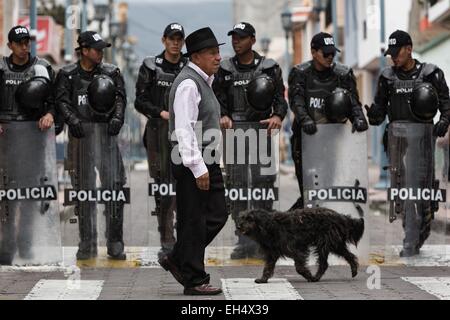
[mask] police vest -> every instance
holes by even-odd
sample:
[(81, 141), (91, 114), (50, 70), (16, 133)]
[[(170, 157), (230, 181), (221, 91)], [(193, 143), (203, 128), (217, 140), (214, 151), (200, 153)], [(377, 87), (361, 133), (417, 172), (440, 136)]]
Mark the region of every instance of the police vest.
[(224, 77), (231, 77), (225, 81), (231, 81), (231, 85), (227, 94), (228, 98), (232, 100), (232, 118), (236, 121), (247, 121), (248, 112), (251, 107), (247, 101), (246, 96), (246, 92), (245, 90), (250, 81), (262, 74), (267, 70), (273, 68), (278, 64), (273, 60), (262, 57), (260, 61), (255, 68), (246, 72), (240, 71), (236, 68), (233, 58), (228, 59), (221, 62), (221, 68), (232, 74)]
[[(72, 102), (71, 109), (80, 120), (88, 122), (107, 122), (110, 114), (101, 115), (94, 113), (90, 106), (88, 96), (88, 88), (93, 78), (86, 78), (82, 77), (78, 69), (78, 63), (73, 63), (62, 68), (62, 70), (68, 74), (68, 78), (71, 84), (71, 92)], [(99, 74), (110, 76), (117, 70), (117, 67), (111, 64), (103, 63), (97, 68)]]
[(152, 104), (158, 106), (162, 107), (163, 110), (168, 111), (168, 98), (170, 90), (174, 80), (186, 63), (186, 61), (183, 57), (179, 63), (179, 68), (173, 73), (164, 71), (161, 65), (163, 63), (163, 59), (158, 57), (148, 57), (144, 59), (144, 65), (149, 69), (155, 72), (155, 83), (149, 88), (150, 92), (151, 100)]
[(331, 122), (326, 118), (324, 107), (325, 100), (336, 88), (341, 86), (341, 79), (349, 74), (350, 69), (342, 64), (336, 63), (333, 68), (333, 72), (329, 78), (325, 79), (320, 79), (312, 70), (313, 66), (311, 61), (298, 66), (299, 70), (306, 73), (306, 87), (305, 98), (306, 108), (311, 118), (317, 123), (321, 124)]
[(18, 88), (21, 83), (26, 81), (35, 76), (35, 65), (41, 65), (47, 68), (51, 65), (44, 59), (34, 58), (33, 60), (27, 68), (21, 72), (13, 71), (6, 57), (3, 57), (0, 61), (0, 70), (2, 71), (3, 75), (1, 86), (0, 116), (0, 120), (29, 121), (39, 120), (37, 119), (32, 119), (31, 115), (20, 107), (16, 101), (15, 95)]
[(388, 116), (390, 121), (408, 121), (417, 122), (411, 111), (410, 100), (411, 102), (412, 93), (416, 85), (424, 82), (424, 78), (432, 74), (438, 67), (432, 64), (423, 63), (420, 72), (414, 79), (404, 80), (400, 79), (391, 66), (383, 70), (382, 75), (387, 80), (389, 101)]

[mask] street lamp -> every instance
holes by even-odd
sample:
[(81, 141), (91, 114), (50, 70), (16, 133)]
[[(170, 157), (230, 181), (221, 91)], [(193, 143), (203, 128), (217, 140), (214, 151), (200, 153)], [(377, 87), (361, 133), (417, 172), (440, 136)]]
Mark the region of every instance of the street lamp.
[(116, 56), (115, 47), (115, 43), (120, 34), (120, 23), (115, 21), (111, 21), (109, 25), (109, 35), (111, 39), (112, 45), (111, 56), (112, 64), (116, 64), (116, 59), (115, 54)]
[(290, 67), (289, 46), (288, 39), (289, 41), (289, 32), (291, 32), (293, 23), (292, 22), (292, 14), (288, 7), (286, 6), (284, 11), (281, 14), (281, 18), (282, 26), (285, 32), (286, 45), (285, 50), (285, 72), (284, 74), (286, 79), (289, 72)]
[(260, 41), (261, 49), (264, 55), (267, 55), (271, 41), (271, 39), (267, 37), (264, 37), (260, 39)]
[(99, 5), (95, 5), (95, 14), (94, 19), (97, 21), (99, 21), (99, 32), (102, 36), (102, 26), (109, 12), (109, 6), (105, 4), (97, 4)]
[[(313, 11), (315, 18), (316, 24), (315, 29), (316, 27), (315, 33), (321, 32), (320, 31), (320, 14), (321, 12), (326, 10), (328, 2), (328, 0), (314, 0), (313, 5)], [(333, 1), (335, 0), (331, 0)]]

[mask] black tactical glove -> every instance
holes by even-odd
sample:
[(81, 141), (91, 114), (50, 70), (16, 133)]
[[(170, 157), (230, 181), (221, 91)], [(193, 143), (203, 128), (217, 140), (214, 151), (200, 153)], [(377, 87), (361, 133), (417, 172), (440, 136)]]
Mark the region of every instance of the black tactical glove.
[(366, 119), (362, 110), (359, 106), (352, 108), (352, 116), (353, 120), (352, 127), (352, 133), (356, 132), (355, 131), (359, 132), (363, 132), (367, 130), (368, 130), (368, 124)]
[(311, 135), (315, 134), (317, 131), (317, 127), (315, 123), (311, 118), (307, 118), (302, 122), (302, 126), (303, 130), (306, 134)]
[(82, 122), (76, 117), (77, 116), (71, 115), (68, 122), (69, 130), (70, 134), (74, 137), (79, 139), (84, 137), (85, 136), (84, 131), (82, 126)]
[(370, 125), (377, 126), (383, 123), (385, 119), (385, 116), (383, 112), (374, 104), (372, 104), (370, 108), (366, 105), (365, 104), (365, 108), (367, 111), (367, 117), (368, 115)]
[(123, 121), (120, 119), (113, 117), (109, 122), (108, 129), (108, 133), (110, 136), (114, 136), (118, 135), (123, 125)]
[(433, 134), (434, 136), (443, 137), (446, 135), (448, 128), (450, 122), (446, 116), (442, 116), (440, 119), (434, 126)]

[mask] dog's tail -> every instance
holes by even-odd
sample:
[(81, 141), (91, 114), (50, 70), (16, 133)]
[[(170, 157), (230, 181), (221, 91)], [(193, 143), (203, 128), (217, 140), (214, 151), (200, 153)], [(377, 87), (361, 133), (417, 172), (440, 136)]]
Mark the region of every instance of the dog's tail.
[(365, 226), (364, 219), (362, 218), (358, 219), (352, 219), (352, 227), (350, 233), (350, 239), (352, 243), (356, 246), (357, 246), (363, 235)]

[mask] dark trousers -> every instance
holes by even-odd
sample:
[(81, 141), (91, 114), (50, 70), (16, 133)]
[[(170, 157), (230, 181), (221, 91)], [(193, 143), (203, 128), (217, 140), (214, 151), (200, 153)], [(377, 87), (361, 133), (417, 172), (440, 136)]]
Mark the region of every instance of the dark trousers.
[(210, 178), (210, 190), (206, 191), (202, 191), (197, 187), (195, 179), (190, 169), (182, 165), (178, 165), (172, 164), (172, 171), (177, 183), (176, 185), (177, 203), (177, 241), (172, 252), (171, 257), (182, 273), (185, 282), (184, 285), (188, 288), (207, 283), (209, 283), (209, 276), (205, 271), (204, 261), (205, 249), (212, 241), (221, 230), (227, 221), (228, 215), (226, 208), (224, 184), (221, 170), (218, 164), (208, 165), (208, 169)]
[[(78, 190), (92, 190), (96, 189), (97, 174), (95, 169), (97, 169), (101, 187), (105, 189), (116, 190), (121, 190), (126, 183), (126, 177), (125, 168), (116, 137), (109, 136), (106, 131), (107, 126), (85, 126), (86, 137), (78, 140), (69, 135), (67, 164), (73, 187)], [(98, 204), (94, 202), (79, 202), (76, 206), (76, 210), (78, 214), (80, 239), (79, 248), (85, 251), (97, 246), (97, 210)], [(123, 246), (123, 220), (124, 204), (119, 202), (109, 202), (105, 204), (106, 231), (105, 238), (106, 236), (108, 246), (118, 242)]]

